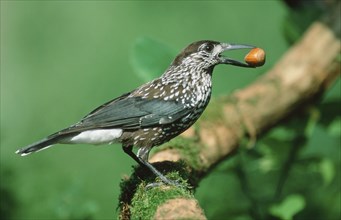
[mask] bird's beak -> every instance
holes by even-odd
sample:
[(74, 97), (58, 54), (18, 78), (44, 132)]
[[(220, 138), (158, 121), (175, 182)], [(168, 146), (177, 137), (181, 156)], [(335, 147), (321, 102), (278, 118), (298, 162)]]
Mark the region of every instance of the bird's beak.
[(243, 67), (248, 67), (252, 68), (255, 66), (252, 66), (246, 63), (239, 61), (226, 57), (221, 56), (221, 52), (222, 53), (229, 50), (246, 49), (250, 49), (255, 48), (255, 46), (239, 44), (235, 44), (223, 43), (220, 45), (222, 46), (222, 50), (219, 54), (220, 62), (222, 64), (228, 64)]

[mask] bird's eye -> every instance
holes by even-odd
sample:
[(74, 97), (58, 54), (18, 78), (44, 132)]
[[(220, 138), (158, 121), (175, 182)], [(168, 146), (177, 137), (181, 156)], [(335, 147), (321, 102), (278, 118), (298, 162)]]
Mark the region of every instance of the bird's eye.
[(214, 46), (215, 45), (209, 44), (204, 44), (206, 45), (202, 45), (202, 47), (200, 49), (207, 52), (211, 52), (213, 50)]

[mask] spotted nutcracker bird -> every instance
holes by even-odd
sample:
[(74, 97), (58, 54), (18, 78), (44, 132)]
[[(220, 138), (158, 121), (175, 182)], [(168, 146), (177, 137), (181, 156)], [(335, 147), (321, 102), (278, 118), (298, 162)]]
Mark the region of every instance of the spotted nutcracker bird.
[[(148, 162), (149, 151), (154, 147), (162, 144), (177, 136), (190, 127), (200, 116), (208, 104), (211, 96), (212, 72), (215, 66), (219, 64), (229, 64), (244, 67), (255, 67), (248, 64), (222, 56), (222, 52), (237, 49), (254, 48), (253, 46), (222, 43), (214, 41), (205, 40), (192, 43), (183, 50), (174, 60), (166, 71), (160, 77), (140, 86), (136, 89), (102, 105), (92, 111), (79, 122), (67, 128), (57, 132), (37, 142), (16, 151), (19, 155), (24, 156), (58, 144), (109, 144), (117, 142), (122, 143), (123, 150), (141, 165), (148, 168), (166, 184), (174, 184), (169, 180)], [(138, 148), (137, 155), (132, 150), (134, 145)]]

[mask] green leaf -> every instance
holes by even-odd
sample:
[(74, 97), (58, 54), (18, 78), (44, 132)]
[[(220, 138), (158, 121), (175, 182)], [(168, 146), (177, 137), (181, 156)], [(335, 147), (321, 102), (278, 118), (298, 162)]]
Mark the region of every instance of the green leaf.
[(309, 27), (309, 25), (319, 17), (323, 11), (321, 9), (320, 5), (316, 4), (312, 3), (314, 4), (307, 4), (303, 6), (305, 7), (301, 7), (298, 9), (289, 11), (289, 13), (287, 19), (285, 19), (284, 26), (284, 33), (287, 39), (290, 43), (293, 43), (299, 39), (300, 39), (305, 30)]
[(328, 185), (333, 179), (335, 175), (335, 169), (331, 160), (329, 159), (324, 159), (320, 162), (319, 166), (319, 170), (323, 178), (325, 186), (326, 185)]
[(305, 132), (304, 132), (307, 137), (311, 137), (313, 134), (315, 128), (318, 122), (320, 117), (320, 113), (318, 109), (313, 107), (312, 107), (308, 109), (308, 114), (309, 116), (306, 127), (305, 128)]
[(141, 79), (145, 81), (149, 81), (160, 76), (167, 68), (170, 64), (176, 55), (176, 51), (172, 49), (167, 45), (154, 39), (147, 37), (141, 37), (136, 40), (134, 44), (132, 53), (131, 58), (132, 65), (136, 73)]
[(296, 133), (294, 130), (289, 127), (285, 126), (278, 126), (269, 132), (269, 137), (277, 139), (283, 141), (285, 141), (293, 139), (295, 137)]
[(294, 215), (304, 209), (305, 205), (305, 200), (303, 196), (294, 194), (292, 195), (287, 196), (281, 204), (273, 205), (271, 206), (269, 211), (270, 211), (271, 214), (284, 220), (292, 220)]
[(340, 136), (341, 134), (341, 117), (339, 117), (335, 118), (329, 125), (328, 128), (328, 132), (331, 136), (336, 137)]

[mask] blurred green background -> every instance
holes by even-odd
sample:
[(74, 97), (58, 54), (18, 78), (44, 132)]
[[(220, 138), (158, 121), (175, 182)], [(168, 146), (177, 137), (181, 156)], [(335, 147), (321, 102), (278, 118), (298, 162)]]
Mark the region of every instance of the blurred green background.
[[(193, 41), (204, 39), (256, 45), (265, 49), (267, 53), (267, 62), (264, 67), (250, 70), (228, 66), (218, 66), (215, 70), (213, 80), (213, 95), (226, 94), (247, 85), (275, 64), (289, 46), (288, 35), (297, 35), (299, 27), (287, 23), (292, 17), (289, 10), (281, 1), (167, 1), (163, 2), (117, 1), (1, 1), (1, 208), (1, 219), (115, 219), (118, 213), (117, 208), (120, 178), (129, 174), (135, 162), (122, 152), (120, 145), (102, 146), (72, 145), (61, 145), (31, 156), (22, 158), (14, 154), (15, 150), (76, 122), (97, 106), (138, 86), (151, 77), (160, 75), (179, 51)], [(196, 195), (210, 220), (228, 216), (232, 219), (254, 219), (258, 217), (266, 217), (284, 219), (283, 213), (290, 213), (298, 219), (303, 219), (309, 215), (334, 217), (339, 213), (340, 195), (338, 188), (340, 184), (340, 115), (336, 110), (340, 102), (340, 82), (328, 94), (322, 103), (305, 112), (301, 116), (274, 130), (260, 140), (254, 150), (241, 150), (237, 156), (219, 165), (201, 184)], [(293, 146), (300, 146), (300, 153), (292, 152)], [(288, 179), (288, 173), (295, 176)], [(295, 158), (288, 161), (293, 153)], [(284, 187), (279, 186), (282, 180)]]

